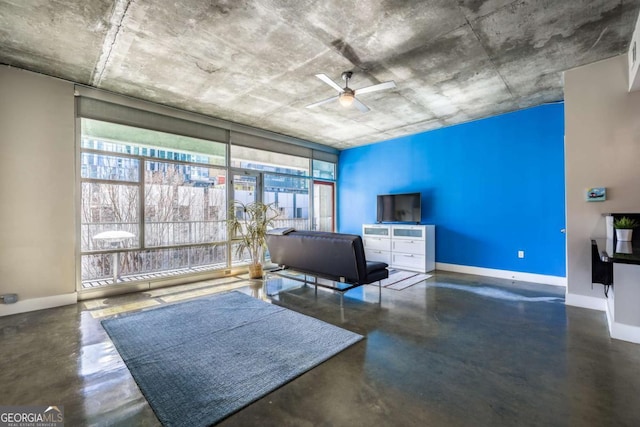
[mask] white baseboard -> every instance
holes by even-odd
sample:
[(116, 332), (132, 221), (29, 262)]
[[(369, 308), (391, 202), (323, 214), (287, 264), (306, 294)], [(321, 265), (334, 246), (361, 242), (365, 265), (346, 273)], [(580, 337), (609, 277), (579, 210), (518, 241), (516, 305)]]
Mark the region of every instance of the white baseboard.
[(614, 291), (613, 286), (609, 291), (609, 297), (606, 301), (606, 312), (607, 320), (610, 336), (612, 338), (626, 341), (638, 344), (640, 344), (640, 326), (634, 326), (615, 322), (615, 318)]
[(19, 300), (15, 303), (11, 304), (0, 304), (0, 317), (5, 316), (22, 313), (68, 305), (77, 303), (77, 292), (72, 293), (57, 295), (46, 297)]
[(554, 276), (520, 272), (486, 268), (443, 263), (436, 263), (436, 269), (440, 270), (477, 275), (507, 279), (528, 282), (538, 283), (550, 285), (566, 287), (567, 283), (566, 277)]
[[(614, 322), (614, 307), (610, 299), (594, 297), (568, 293), (565, 297), (565, 304), (577, 307), (597, 310), (606, 312), (607, 322), (610, 335), (611, 338), (630, 342), (640, 344), (640, 326), (635, 326)], [(613, 290), (609, 290), (609, 298), (613, 298)]]
[(611, 338), (622, 340), (638, 344), (640, 344), (640, 327), (638, 326), (627, 325), (622, 323), (610, 322), (609, 324), (610, 334)]
[(610, 334), (611, 336), (611, 326), (612, 326), (614, 322), (615, 316), (614, 310), (615, 310), (614, 302), (614, 298), (613, 287), (611, 287), (609, 291), (609, 298), (607, 298), (605, 304), (607, 320), (608, 325)]
[(607, 300), (604, 298), (595, 297), (569, 293), (565, 294), (565, 305), (573, 306), (583, 308), (591, 309), (601, 311), (607, 311)]

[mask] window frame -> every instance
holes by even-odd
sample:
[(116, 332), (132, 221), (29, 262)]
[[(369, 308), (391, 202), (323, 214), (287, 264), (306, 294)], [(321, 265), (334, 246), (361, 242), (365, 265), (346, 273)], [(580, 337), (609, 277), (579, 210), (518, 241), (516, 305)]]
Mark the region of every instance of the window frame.
[[(76, 290), (84, 292), (82, 277), (82, 259), (83, 255), (110, 254), (115, 250), (81, 251), (81, 231), (82, 225), (81, 188), (83, 182), (104, 182), (108, 184), (124, 184), (117, 181), (81, 178), (82, 152), (92, 152), (96, 154), (186, 164), (198, 167), (210, 167), (224, 170), (227, 187), (225, 198), (226, 207), (230, 202), (229, 183), (231, 171), (231, 146), (236, 145), (308, 159), (308, 174), (284, 174), (296, 178), (307, 178), (309, 183), (308, 195), (309, 201), (308, 223), (312, 226), (313, 198), (313, 180), (313, 159), (332, 162), (337, 173), (338, 149), (223, 120), (127, 97), (82, 85), (75, 85), (76, 97), (76, 225)], [(152, 157), (148, 148), (142, 146), (136, 150), (132, 149), (128, 152), (94, 150), (82, 146), (82, 118), (208, 141), (224, 145), (224, 165), (184, 161), (181, 156), (169, 158)], [(127, 252), (144, 250), (144, 173), (147, 166), (143, 163), (140, 167), (141, 178), (134, 185), (138, 186), (141, 202), (138, 207), (140, 247), (120, 250)], [(208, 277), (218, 277), (230, 274), (235, 267), (231, 255), (233, 241), (227, 237), (224, 241), (215, 240), (217, 244), (226, 244), (226, 267), (206, 272)], [(117, 290), (100, 292), (110, 287), (104, 287), (86, 295), (97, 296), (122, 292)], [(201, 242), (161, 247), (169, 249), (202, 246)], [(192, 281), (190, 275), (172, 276), (171, 283)], [(181, 151), (179, 147), (170, 148), (166, 144), (154, 150)], [(258, 171), (279, 176), (279, 171)], [(141, 282), (131, 281), (130, 285), (135, 286)], [(203, 155), (219, 155), (212, 152)], [(147, 284), (151, 286), (150, 280), (146, 279)], [(284, 169), (290, 165), (281, 165)]]

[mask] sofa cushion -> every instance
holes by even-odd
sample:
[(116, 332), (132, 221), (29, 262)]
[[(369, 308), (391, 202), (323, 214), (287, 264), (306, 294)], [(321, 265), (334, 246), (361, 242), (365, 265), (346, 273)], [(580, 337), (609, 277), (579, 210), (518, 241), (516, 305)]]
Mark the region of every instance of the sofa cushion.
[(367, 270), (366, 278), (368, 283), (385, 279), (389, 276), (388, 275), (387, 264), (382, 262), (368, 261), (366, 263), (366, 272)]

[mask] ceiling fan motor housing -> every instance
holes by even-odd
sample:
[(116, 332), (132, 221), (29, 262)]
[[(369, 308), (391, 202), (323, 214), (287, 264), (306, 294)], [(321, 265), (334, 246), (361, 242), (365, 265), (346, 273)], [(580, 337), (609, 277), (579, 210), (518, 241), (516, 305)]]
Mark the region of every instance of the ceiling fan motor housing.
[(339, 101), (341, 105), (347, 107), (353, 104), (355, 96), (355, 92), (351, 89), (347, 87), (343, 90), (343, 91), (339, 96)]

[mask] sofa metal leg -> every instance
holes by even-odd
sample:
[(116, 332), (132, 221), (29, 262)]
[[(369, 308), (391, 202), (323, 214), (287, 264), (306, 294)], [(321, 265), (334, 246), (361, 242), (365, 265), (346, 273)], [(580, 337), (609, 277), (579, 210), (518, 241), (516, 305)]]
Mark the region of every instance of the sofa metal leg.
[(379, 304), (381, 304), (381, 287), (382, 289), (381, 281), (378, 282), (379, 294)]

